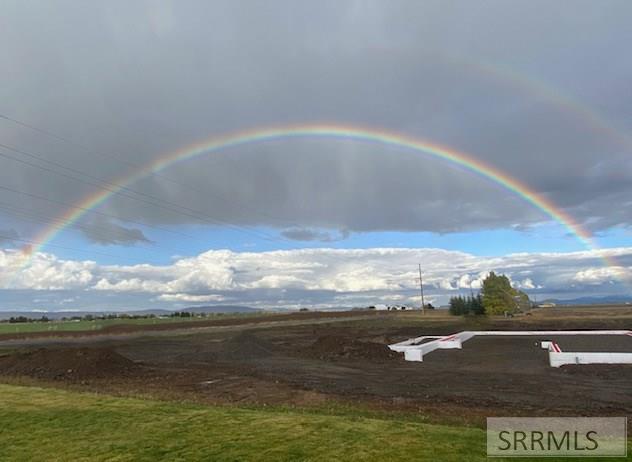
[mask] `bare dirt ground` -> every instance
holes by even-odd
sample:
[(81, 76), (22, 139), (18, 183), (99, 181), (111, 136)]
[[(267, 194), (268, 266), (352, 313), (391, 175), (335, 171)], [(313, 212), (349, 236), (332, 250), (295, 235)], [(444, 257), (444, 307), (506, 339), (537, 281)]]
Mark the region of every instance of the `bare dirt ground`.
[(604, 310), (602, 317), (593, 313), (564, 311), (558, 317), (551, 311), (513, 319), (472, 319), (452, 318), (439, 313), (422, 316), (417, 313), (384, 313), (307, 317), (298, 320), (294, 317), (273, 325), (261, 323), (240, 323), (229, 329), (194, 331), (188, 335), (132, 336), (125, 337), (85, 336), (77, 347), (75, 339), (33, 339), (35, 347), (24, 338), (18, 343), (5, 342), (6, 352), (0, 358), (0, 381), (26, 380), (45, 384), (119, 394), (148, 395), (170, 399), (188, 399), (212, 403), (267, 405), (320, 406), (332, 403), (351, 403), (381, 410), (422, 412), (438, 420), (454, 419), (480, 421), (486, 415), (632, 415), (632, 366), (566, 366), (557, 370), (548, 366), (547, 352), (539, 347), (539, 340), (556, 340), (565, 351), (632, 351), (632, 337), (476, 337), (464, 343), (463, 350), (438, 350), (426, 356), (423, 363), (404, 362), (401, 355), (390, 351), (386, 345), (414, 336), (448, 334), (467, 329), (511, 330), (632, 329), (632, 309)]

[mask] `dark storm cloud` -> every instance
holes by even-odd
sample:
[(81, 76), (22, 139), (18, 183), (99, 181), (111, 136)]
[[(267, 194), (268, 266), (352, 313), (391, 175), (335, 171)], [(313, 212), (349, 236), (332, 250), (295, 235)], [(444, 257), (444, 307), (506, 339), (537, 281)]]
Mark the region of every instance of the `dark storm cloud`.
[[(30, 159), (42, 168), (0, 158), (0, 184), (36, 197), (0, 190), (2, 199), (52, 215), (153, 158), (212, 135), (262, 125), (324, 121), (374, 126), (428, 139), (464, 151), (515, 176), (562, 207), (595, 232), (614, 226), (628, 226), (632, 218), (632, 171), (629, 108), (629, 84), (632, 68), (626, 49), (632, 38), (630, 2), (574, 2), (572, 7), (544, 2), (485, 2), (484, 6), (462, 2), (320, 2), (313, 4), (277, 1), (244, 5), (233, 2), (130, 2), (30, 4), (22, 2), (4, 3), (0, 17), (0, 50), (6, 67), (0, 78), (0, 112), (71, 138), (90, 149), (78, 148), (0, 119), (0, 141), (106, 181), (100, 183), (73, 172)], [(392, 148), (349, 141), (292, 141), (237, 147), (166, 170), (173, 182), (154, 176), (131, 186), (145, 197), (129, 191), (113, 196), (101, 210), (125, 221), (166, 224), (231, 222), (240, 225), (264, 225), (284, 229), (398, 230), (448, 232), (531, 224), (549, 218), (491, 182), (441, 161)], [(138, 229), (109, 222), (109, 237), (93, 241), (138, 243), (146, 240)], [(591, 109), (581, 111), (569, 98)], [(166, 203), (187, 206), (189, 213)]]
[(105, 218), (100, 217), (86, 223), (81, 228), (85, 236), (89, 238), (93, 242), (104, 245), (132, 245), (138, 243), (147, 243), (151, 242), (144, 234), (141, 230), (125, 227)]
[(282, 236), (291, 240), (304, 241), (334, 242), (344, 239), (349, 235), (348, 231), (342, 231), (337, 235), (325, 231), (321, 231), (303, 228), (293, 228), (281, 232)]
[(19, 239), (19, 234), (13, 229), (0, 229), (0, 244), (5, 243), (12, 243)]

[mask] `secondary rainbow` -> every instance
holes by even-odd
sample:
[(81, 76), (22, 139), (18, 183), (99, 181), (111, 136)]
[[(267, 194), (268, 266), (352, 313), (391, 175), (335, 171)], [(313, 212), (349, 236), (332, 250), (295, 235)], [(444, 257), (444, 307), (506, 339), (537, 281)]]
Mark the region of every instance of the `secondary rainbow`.
[[(35, 239), (29, 253), (40, 251), (60, 233), (78, 221), (82, 216), (100, 205), (122, 188), (150, 175), (158, 173), (174, 164), (198, 157), (245, 145), (273, 141), (303, 138), (334, 139), (353, 140), (362, 142), (402, 148), (456, 164), (507, 189), (531, 204), (562, 225), (589, 249), (597, 248), (586, 231), (570, 216), (545, 197), (532, 190), (528, 186), (504, 172), (470, 155), (433, 142), (386, 130), (352, 125), (328, 124), (302, 124), (277, 126), (251, 129), (213, 137), (166, 154), (112, 182), (116, 187), (108, 190), (100, 190), (86, 197), (53, 221), (52, 225), (43, 230)], [(604, 258), (609, 266), (615, 265)]]

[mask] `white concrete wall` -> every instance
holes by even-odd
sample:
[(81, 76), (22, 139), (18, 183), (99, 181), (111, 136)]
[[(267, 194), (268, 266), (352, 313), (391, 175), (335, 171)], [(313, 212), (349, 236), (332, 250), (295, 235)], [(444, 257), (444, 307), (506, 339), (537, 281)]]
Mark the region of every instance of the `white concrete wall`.
[(549, 330), (547, 331), (468, 331), (477, 336), (562, 336), (593, 335), (630, 335), (632, 331), (626, 330), (579, 330), (574, 331), (570, 330), (566, 331), (561, 331)]
[(559, 367), (564, 365), (579, 364), (632, 364), (632, 353), (618, 353), (596, 352), (559, 352), (549, 351), (549, 362), (552, 367)]
[[(423, 361), (423, 356), (437, 349), (461, 349), (464, 342), (476, 336), (549, 336), (553, 337), (560, 336), (594, 335), (632, 335), (632, 331), (626, 330), (584, 330), (580, 331), (463, 331), (452, 335), (439, 337), (435, 336), (423, 336), (409, 339), (389, 346), (392, 351), (403, 352), (406, 361)], [(553, 346), (556, 342), (542, 342), (542, 348), (548, 349), (551, 366), (558, 367), (564, 364), (589, 364), (602, 363), (613, 364), (632, 363), (632, 360), (628, 360), (628, 356), (632, 358), (632, 353), (578, 353), (556, 352)], [(551, 359), (551, 354), (558, 355), (581, 355), (580, 357), (574, 356), (561, 356), (556, 359)], [(425, 343), (417, 344), (427, 339), (433, 340)], [(573, 362), (559, 362), (569, 360)], [(604, 361), (617, 361), (615, 362), (602, 362)]]
[(422, 350), (418, 349), (409, 349), (405, 351), (404, 352), (404, 357), (406, 361), (413, 361), (422, 362), (423, 360), (423, 355)]
[[(405, 360), (423, 362), (423, 356), (437, 349), (462, 349), (462, 341), (458, 334), (453, 334), (455, 335), (441, 337), (429, 336), (419, 337), (395, 344), (389, 345), (389, 347), (392, 351), (403, 352)], [(426, 339), (434, 339), (432, 341), (417, 345), (414, 344)]]
[(427, 339), (440, 339), (445, 336), (422, 336), (420, 337), (412, 338), (398, 343), (389, 345), (389, 348), (394, 351), (403, 352), (407, 349), (412, 348), (417, 348), (420, 346), (415, 344), (422, 342)]

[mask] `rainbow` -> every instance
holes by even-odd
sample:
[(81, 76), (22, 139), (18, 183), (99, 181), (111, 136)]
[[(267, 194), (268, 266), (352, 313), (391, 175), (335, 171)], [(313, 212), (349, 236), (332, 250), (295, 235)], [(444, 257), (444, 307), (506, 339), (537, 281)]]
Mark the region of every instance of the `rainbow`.
[[(562, 225), (590, 250), (598, 250), (587, 231), (568, 214), (556, 206), (553, 202), (506, 173), (468, 154), (425, 140), (386, 130), (357, 126), (333, 124), (303, 124), (251, 129), (213, 137), (166, 154), (146, 165), (138, 168), (112, 182), (115, 187), (98, 191), (86, 197), (53, 221), (51, 225), (45, 229), (33, 239), (33, 244), (28, 251), (29, 256), (41, 250), (64, 230), (78, 221), (82, 216), (103, 203), (123, 188), (147, 176), (158, 173), (176, 163), (228, 149), (251, 144), (289, 139), (312, 138), (338, 139), (372, 143), (386, 146), (402, 148), (450, 162), (491, 181), (510, 191), (535, 207)], [(607, 257), (602, 257), (608, 266), (619, 266)]]
[[(582, 123), (585, 127), (598, 134), (604, 135), (610, 140), (627, 149), (632, 149), (632, 138), (619, 127), (615, 126), (600, 113), (568, 94), (564, 94), (561, 90), (520, 71), (515, 70), (501, 63), (482, 60), (474, 60), (464, 55), (445, 51), (441, 52), (426, 52), (423, 59), (430, 62), (438, 61), (459, 70), (466, 70), (495, 82), (515, 89), (531, 96), (533, 101), (544, 101), (550, 104), (568, 116)], [(413, 56), (396, 48), (380, 48), (373, 49), (390, 55), (400, 54), (402, 59), (408, 60), (420, 58), (417, 54)]]

